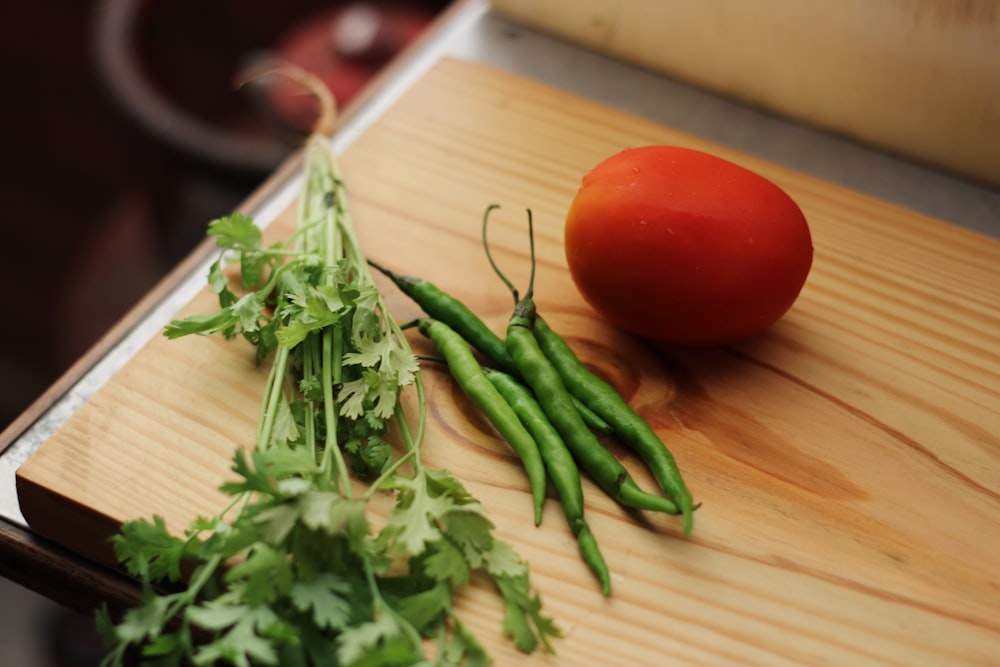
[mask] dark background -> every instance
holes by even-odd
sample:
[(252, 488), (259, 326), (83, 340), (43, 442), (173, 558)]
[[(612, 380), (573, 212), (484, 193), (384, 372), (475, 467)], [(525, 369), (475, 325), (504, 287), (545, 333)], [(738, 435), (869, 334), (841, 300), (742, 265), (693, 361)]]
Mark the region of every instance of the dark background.
[[(275, 123), (273, 105), (260, 105), (260, 95), (234, 89), (234, 77), (253, 56), (276, 53), (321, 75), (345, 104), (402, 48), (411, 42), (447, 4), (442, 0), (367, 2), (296, 0), (7, 0), (0, 2), (0, 282), (7, 297), (0, 332), (0, 430), (4, 429), (203, 239), (209, 220), (227, 213), (244, 200), (295, 147), (302, 134), (286, 123)], [(0, 663), (31, 667), (81, 667), (98, 664), (102, 652), (90, 617), (76, 614), (0, 578)], [(226, 138), (238, 137), (233, 152), (208, 151), (185, 135), (159, 127), (160, 115), (180, 112)], [(358, 16), (378, 19), (378, 29), (370, 42), (348, 40), (351, 52), (331, 46), (332, 27), (357, 26)], [(130, 99), (135, 92), (120, 76), (120, 65), (140, 74), (144, 84), (159, 94), (166, 106), (139, 111)], [(117, 38), (128, 48), (105, 61), (97, 55)], [(276, 105), (285, 111), (303, 109), (302, 97)], [(128, 26), (110, 19), (120, 15), (136, 17)]]
[[(275, 156), (254, 154), (255, 142), (292, 151), (296, 135), (274, 124), (273, 111), (233, 84), (235, 75), (253, 55), (276, 52), (324, 75), (344, 103), (447, 4), (442, 0), (358, 3), (306, 0), (20, 0), (0, 3), (0, 277), (8, 298), (0, 334), (0, 431), (17, 416), (202, 239), (207, 222), (230, 211), (263, 181)], [(246, 137), (239, 144), (245, 154), (205, 155), (185, 144), (186, 138), (165, 132), (132, 106), (115, 70), (96, 55), (117, 33), (130, 48), (110, 61), (130, 66), (169, 103), (164, 111), (179, 110), (227, 136)], [(377, 39), (345, 56), (323, 42), (349, 10), (361, 5), (381, 19)], [(109, 19), (124, 10), (137, 17), (130, 28)]]

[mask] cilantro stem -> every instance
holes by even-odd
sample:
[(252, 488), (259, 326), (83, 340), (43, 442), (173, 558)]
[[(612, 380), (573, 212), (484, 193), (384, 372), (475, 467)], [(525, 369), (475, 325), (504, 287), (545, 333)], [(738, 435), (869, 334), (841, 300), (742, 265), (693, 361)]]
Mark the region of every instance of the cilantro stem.
[(175, 604), (169, 615), (172, 616), (180, 611), (181, 608), (196, 601), (200, 592), (210, 581), (215, 574), (217, 570), (223, 563), (223, 559), (220, 555), (216, 554), (210, 557), (210, 559), (198, 567), (195, 571), (196, 577), (190, 581), (182, 596), (178, 600)]
[[(329, 165), (331, 161), (325, 139), (313, 135), (306, 146), (306, 174), (299, 219), (300, 229), (315, 219), (322, 220), (322, 228), (315, 236), (320, 239), (319, 248), (323, 263), (322, 285), (335, 287), (339, 278), (339, 268), (344, 255), (338, 227), (337, 216), (342, 207), (336, 205), (336, 193), (339, 183), (333, 178)], [(338, 439), (338, 405), (335, 401), (334, 387), (343, 381), (344, 332), (342, 323), (338, 322), (322, 331), (321, 368), (324, 418), (326, 437), (320, 468), (323, 474), (336, 474), (341, 494), (348, 498), (352, 497), (349, 473)], [(304, 235), (304, 243), (308, 243), (309, 235)]]
[[(316, 410), (315, 399), (307, 398), (305, 403), (308, 413), (304, 421), (304, 434), (305, 445), (310, 455), (310, 459), (318, 462), (318, 458), (315, 418)], [(316, 377), (316, 342), (315, 337), (310, 337), (303, 343), (303, 375), (307, 378)]]
[[(389, 466), (383, 472), (370, 486), (363, 496), (363, 500), (368, 500), (382, 487), (382, 483), (394, 476), (398, 469), (407, 461), (412, 461), (415, 469), (419, 470), (423, 467), (419, 457), (420, 442), (413, 440), (403, 406), (397, 403), (395, 415), (401, 438), (406, 449), (405, 453), (400, 456)], [(418, 393), (418, 403), (421, 407), (420, 409), (421, 425), (423, 423), (426, 412), (423, 408), (424, 402), (423, 393), (423, 384), (419, 374), (415, 381)], [(418, 438), (423, 434), (418, 433)]]
[[(288, 263), (278, 265), (269, 277), (268, 281), (257, 291), (258, 296), (263, 300), (267, 299), (278, 285), (281, 277), (285, 272), (289, 270), (292, 265)], [(294, 257), (300, 253), (295, 252), (291, 253), (281, 253), (280, 256), (285, 256)]]
[(419, 633), (408, 620), (403, 617), (390, 605), (383, 598), (379, 584), (371, 565), (371, 561), (365, 561), (365, 574), (374, 603), (374, 614), (376, 618), (381, 612), (390, 615), (394, 620), (418, 653), (421, 651), (422, 640)]
[(337, 405), (334, 401), (333, 392), (333, 382), (340, 382), (342, 370), (339, 362), (343, 354), (342, 329), (339, 325), (326, 329), (323, 333), (323, 352), (322, 357), (324, 412), (326, 427), (326, 445), (324, 449), (324, 460), (320, 470), (328, 472), (331, 458), (335, 463), (341, 494), (350, 499), (352, 494), (348, 470), (337, 439)]
[(262, 412), (256, 445), (258, 449), (265, 449), (270, 445), (275, 420), (278, 410), (278, 404), (282, 397), (282, 386), (284, 381), (289, 353), (289, 349), (281, 347), (276, 353), (274, 362), (270, 372), (265, 401), (266, 408)]

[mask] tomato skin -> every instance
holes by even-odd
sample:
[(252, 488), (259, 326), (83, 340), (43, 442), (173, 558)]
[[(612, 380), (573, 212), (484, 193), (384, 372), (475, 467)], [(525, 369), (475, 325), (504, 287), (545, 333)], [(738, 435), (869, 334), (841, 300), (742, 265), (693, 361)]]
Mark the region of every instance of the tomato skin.
[(783, 316), (797, 298), (812, 266), (813, 248), (809, 228), (801, 209), (781, 188), (756, 173), (711, 154), (677, 146), (650, 146), (627, 149), (606, 159), (585, 175), (567, 213), (564, 242), (571, 277), (583, 297), (598, 313), (616, 326), (645, 338), (683, 345), (720, 345), (735, 342), (761, 332)]

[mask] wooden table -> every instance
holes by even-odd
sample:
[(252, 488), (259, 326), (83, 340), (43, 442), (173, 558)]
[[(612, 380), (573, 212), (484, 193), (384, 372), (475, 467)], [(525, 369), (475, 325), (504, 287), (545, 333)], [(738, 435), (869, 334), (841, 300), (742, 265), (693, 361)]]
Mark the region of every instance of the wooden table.
[[(612, 569), (614, 595), (603, 599), (579, 559), (553, 500), (541, 528), (531, 527), (524, 476), (501, 442), (473, 418), (447, 377), (427, 373), (434, 410), (428, 461), (453, 470), (486, 505), (501, 534), (531, 561), (536, 584), (568, 637), (542, 664), (992, 664), (1000, 654), (1000, 263), (1000, 242), (942, 221), (467, 57), (438, 52), (413, 55), (422, 65), (343, 131), (340, 151), (363, 243), (372, 259), (432, 280), (463, 298), (499, 329), (506, 317), (510, 298), (492, 274), (479, 247), (479, 219), (486, 204), (504, 205), (494, 236), (500, 259), (515, 273), (527, 270), (521, 209), (534, 209), (539, 241), (538, 303), (584, 357), (617, 385), (670, 443), (701, 507), (693, 536), (683, 539), (673, 518), (626, 516), (586, 483), (590, 521)], [(126, 604), (134, 594), (129, 582), (111, 570), (105, 540), (121, 520), (158, 513), (180, 528), (197, 513), (214, 513), (233, 447), (248, 443), (263, 379), (246, 347), (209, 338), (167, 341), (156, 334), (165, 317), (212, 307), (199, 282), (205, 248), (186, 264), (108, 339), (125, 351), (86, 393), (87, 402), (64, 409), (38, 444), (23, 436), (7, 452), (27, 460), (17, 473), (20, 508), (26, 522), (4, 523), (4, 573), (87, 610), (100, 598)], [(795, 309), (763, 336), (724, 349), (684, 350), (643, 343), (601, 323), (571, 288), (561, 251), (561, 217), (585, 169), (624, 146), (671, 142), (710, 150), (767, 175), (795, 197), (811, 222), (816, 250), (815, 267)], [(294, 162), (245, 205), (276, 236), (287, 230), (293, 212)], [(517, 657), (498, 632), (499, 609), (478, 613), (477, 630), (502, 665)], [(387, 285), (390, 307), (404, 320), (416, 311)], [(45, 399), (57, 410), (75, 390), (62, 385)], [(649, 482), (634, 457), (618, 452), (643, 485)], [(71, 376), (102, 365), (96, 352)], [(471, 607), (484, 597), (474, 590), (460, 604)]]

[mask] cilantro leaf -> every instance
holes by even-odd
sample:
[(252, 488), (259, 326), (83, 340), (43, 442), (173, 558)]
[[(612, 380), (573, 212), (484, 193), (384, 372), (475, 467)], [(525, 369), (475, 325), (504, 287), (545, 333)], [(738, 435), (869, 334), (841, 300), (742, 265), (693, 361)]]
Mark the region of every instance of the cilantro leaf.
[(184, 558), (192, 553), (188, 542), (170, 534), (163, 517), (158, 515), (153, 517), (153, 521), (141, 520), (130, 521), (123, 524), (119, 534), (114, 537), (113, 544), (117, 557), (131, 574), (147, 577), (152, 581), (166, 580), (175, 581), (181, 579), (181, 568)]
[[(208, 286), (210, 291), (215, 294), (220, 295), (220, 300), (230, 300), (235, 301), (235, 294), (229, 289), (230, 280), (224, 269), (225, 267), (224, 258), (221, 257), (210, 265), (208, 276)], [(230, 303), (220, 304), (224, 307)]]
[(291, 407), (287, 398), (282, 394), (277, 403), (276, 408), (276, 412), (271, 432), (271, 445), (286, 444), (300, 440), (299, 426), (292, 411)]
[(227, 307), (210, 314), (194, 314), (183, 319), (170, 322), (164, 329), (164, 335), (168, 338), (172, 339), (194, 334), (207, 334), (224, 332), (234, 327), (238, 319), (234, 316), (231, 308)]
[(294, 583), (295, 575), (285, 550), (273, 547), (258, 541), (253, 547), (244, 561), (235, 565), (225, 573), (224, 579), (228, 583), (239, 583), (242, 587), (242, 595), (247, 604), (254, 606), (269, 604), (288, 591)]
[(171, 339), (193, 334), (204, 335), (222, 333), (229, 337), (244, 332), (255, 332), (259, 329), (264, 305), (257, 292), (250, 292), (228, 306), (211, 314), (195, 314), (171, 322), (164, 328), (164, 335)]
[(486, 555), (486, 563), (487, 569), (491, 576), (496, 577), (518, 578), (527, 576), (527, 566), (520, 558), (510, 543), (499, 540), (493, 540), (493, 544)]
[(341, 578), (330, 573), (324, 573), (311, 582), (298, 582), (294, 584), (289, 594), (293, 605), (300, 611), (310, 613), (317, 627), (324, 629), (332, 629), (341, 630), (347, 627), (351, 616), (351, 604), (345, 596), (351, 593), (351, 586)]
[(428, 554), (424, 561), (424, 571), (436, 580), (448, 582), (451, 586), (458, 587), (468, 583), (470, 572), (470, 564), (461, 551), (449, 539), (441, 539), (428, 546)]
[(359, 543), (368, 535), (369, 529), (364, 503), (346, 500), (338, 493), (331, 491), (319, 491), (315, 490), (301, 496), (300, 502), (302, 523), (310, 529), (322, 531), (330, 535), (343, 535), (349, 537), (352, 542)]
[[(238, 618), (227, 631), (210, 643), (198, 648), (193, 657), (193, 664), (198, 665), (215, 665), (221, 662), (228, 662), (238, 667), (250, 667), (254, 665), (278, 665), (278, 656), (270, 640), (262, 634), (279, 620), (268, 607), (247, 608), (241, 606)], [(209, 618), (201, 620), (217, 621), (208, 612)]]
[(235, 624), (247, 615), (251, 610), (246, 605), (230, 603), (216, 599), (208, 601), (200, 605), (187, 608), (185, 615), (188, 620), (201, 628), (209, 630), (222, 630)]
[(394, 606), (396, 612), (419, 632), (445, 617), (450, 612), (452, 604), (451, 586), (442, 580), (422, 590), (416, 591), (398, 600)]
[(305, 295), (295, 295), (292, 303), (299, 307), (294, 308), (290, 307), (285, 310), (288, 317), (286, 324), (277, 332), (277, 339), (280, 345), (287, 348), (293, 347), (301, 343), (310, 333), (317, 332), (337, 324), (340, 319), (346, 316), (349, 312), (338, 299), (332, 297), (327, 291), (312, 289)]
[(394, 486), (398, 491), (397, 505), (387, 521), (385, 529), (393, 536), (393, 544), (401, 552), (419, 556), (424, 550), (425, 544), (439, 539), (441, 534), (436, 522), (458, 506), (445, 494), (431, 494), (427, 475), (417, 475), (413, 477), (397, 477)]
[(243, 493), (259, 493), (271, 495), (275, 492), (272, 478), (266, 472), (261, 464), (264, 456), (261, 452), (254, 452), (252, 458), (256, 464), (252, 468), (245, 451), (238, 448), (234, 453), (233, 464), (230, 469), (239, 476), (240, 480), (223, 483), (220, 488), (225, 494), (236, 495)]
[(467, 667), (488, 667), (492, 662), (490, 657), (482, 645), (463, 623), (453, 617), (452, 622), (455, 628), (453, 635), (445, 646), (444, 657), (448, 664), (458, 665), (463, 664)]
[(264, 304), (260, 296), (255, 292), (251, 292), (239, 298), (230, 308), (234, 318), (238, 323), (240, 332), (255, 332), (259, 329), (262, 316), (261, 312), (264, 308)]
[(210, 222), (208, 226), (208, 235), (214, 236), (219, 247), (227, 249), (255, 249), (260, 246), (262, 237), (260, 229), (255, 225), (251, 217), (238, 212), (230, 215), (218, 218)]
[(552, 619), (543, 614), (541, 598), (530, 590), (527, 569), (522, 574), (512, 577), (505, 576), (495, 577), (494, 580), (503, 597), (504, 609), (503, 629), (511, 637), (518, 648), (527, 653), (533, 652), (540, 642), (551, 652), (550, 639), (560, 637), (561, 632)]
[(350, 365), (360, 365), (366, 367), (382, 366), (388, 368), (392, 366), (392, 352), (395, 348), (392, 338), (384, 337), (377, 339), (370, 337), (364, 337), (359, 339), (358, 351), (344, 354), (344, 363)]
[(376, 416), (387, 420), (393, 416), (396, 406), (398, 395), (398, 387), (394, 383), (390, 383), (382, 379), (370, 390), (371, 403), (373, 412)]
[(273, 546), (280, 546), (295, 527), (300, 518), (300, 507), (286, 502), (269, 507), (260, 511), (255, 515), (254, 520), (259, 526), (259, 535), (264, 542)]
[(401, 387), (407, 386), (414, 383), (419, 369), (419, 365), (416, 356), (406, 350), (397, 347), (392, 351), (391, 358), (391, 366), (395, 371), (397, 384)]
[(396, 618), (390, 613), (381, 613), (373, 620), (344, 630), (339, 637), (337, 655), (338, 659), (345, 665), (353, 665), (360, 664), (365, 655), (373, 653), (378, 646), (399, 636), (402, 630)]
[(114, 630), (117, 639), (128, 644), (135, 644), (147, 638), (155, 638), (167, 624), (169, 620), (167, 612), (180, 595), (157, 596), (148, 590), (144, 593), (143, 600), (144, 604), (126, 611), (120, 624)]
[(183, 631), (161, 634), (150, 641), (142, 648), (143, 664), (152, 667), (181, 667), (183, 654), (191, 649), (191, 641), (189, 632)]
[(369, 388), (368, 378), (364, 375), (360, 377), (343, 384), (338, 395), (338, 399), (341, 403), (340, 414), (351, 419), (358, 419), (363, 416), (366, 408), (366, 400)]
[(478, 568), (483, 566), (488, 554), (496, 546), (492, 533), (493, 526), (489, 519), (479, 512), (453, 512), (448, 515), (446, 533), (449, 539), (460, 551), (465, 561), (473, 568)]

